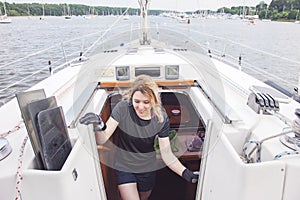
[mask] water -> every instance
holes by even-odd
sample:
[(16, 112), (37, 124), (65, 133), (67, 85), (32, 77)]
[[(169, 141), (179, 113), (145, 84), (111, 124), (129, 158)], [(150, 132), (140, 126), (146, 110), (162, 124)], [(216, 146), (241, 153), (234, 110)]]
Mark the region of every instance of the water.
[[(13, 97), (16, 92), (24, 90), (28, 88), (42, 78), (49, 76), (48, 67), (48, 60), (52, 61), (61, 57), (65, 54), (69, 55), (75, 51), (77, 57), (81, 50), (90, 46), (95, 39), (101, 35), (101, 32), (111, 26), (118, 19), (115, 17), (97, 17), (87, 20), (82, 17), (73, 17), (70, 21), (60, 17), (49, 17), (44, 20), (37, 18), (18, 17), (20, 18), (13, 18), (12, 24), (0, 24), (0, 31), (0, 102), (6, 102)], [(246, 22), (238, 20), (204, 19), (192, 19), (190, 24), (180, 24), (175, 19), (156, 17), (149, 17), (150, 24), (160, 23), (175, 26), (184, 33), (188, 35), (198, 42), (204, 44), (212, 50), (217, 49), (221, 51), (217, 54), (224, 54), (227, 58), (230, 55), (237, 59), (241, 54), (242, 58), (243, 70), (262, 80), (270, 79), (276, 82), (290, 91), (297, 86), (300, 69), (300, 25), (294, 23), (266, 22), (256, 21), (254, 25), (250, 25)], [(44, 56), (39, 58), (32, 56), (19, 62), (15, 62), (24, 57), (47, 48), (50, 48), (44, 52)], [(139, 23), (138, 17), (131, 17), (130, 20), (119, 20), (119, 23)], [(21, 81), (26, 76), (35, 73), (37, 71), (38, 77), (33, 75), (31, 79)], [(94, 37), (88, 39), (81, 36), (91, 34), (96, 33)], [(18, 83), (9, 89), (4, 89), (14, 83)], [(273, 73), (277, 78), (268, 75)], [(246, 65), (251, 62), (252, 66)], [(82, 38), (77, 40), (75, 38)]]
[[(53, 62), (64, 56), (64, 54), (70, 55), (72, 52), (77, 51), (77, 55), (73, 55), (78, 57), (81, 50), (88, 47), (100, 34), (101, 30), (107, 29), (116, 18), (112, 17), (92, 18), (91, 20), (87, 20), (82, 17), (74, 17), (70, 20), (67, 20), (62, 17), (49, 17), (44, 20), (41, 20), (37, 17), (28, 18), (26, 17), (13, 18), (12, 24), (0, 24), (0, 42), (1, 46), (0, 51), (0, 100), (2, 104), (13, 97), (16, 92), (27, 89), (33, 84), (48, 76), (49, 76), (48, 67), (49, 60)], [(72, 41), (72, 40), (92, 33), (97, 33), (91, 42), (90, 40), (84, 38)], [(42, 51), (45, 49), (49, 49), (43, 52), (43, 56), (36, 57), (30, 55), (36, 52)], [(29, 79), (22, 81), (24, 77), (35, 73), (37, 73)], [(19, 81), (21, 81), (9, 89), (5, 88)], [(65, 62), (63, 58), (60, 62)], [(21, 59), (25, 57), (29, 57), (26, 59)]]
[[(299, 24), (292, 23), (272, 22), (266, 22), (256, 21), (254, 26), (239, 20), (199, 20), (192, 25), (197, 24), (199, 31), (205, 32), (209, 36), (205, 36), (209, 42), (213, 38), (213, 42), (214, 48), (219, 48), (221, 51), (231, 55), (237, 58), (242, 54), (242, 63), (250, 63), (254, 66), (244, 67), (244, 71), (264, 81), (268, 78), (262, 76), (262, 69), (266, 72), (264, 75), (274, 75), (279, 77), (275, 79), (271, 77), (271, 79), (291, 91), (298, 83), (298, 77), (300, 74), (300, 28)], [(212, 37), (210, 35), (218, 36), (217, 37)]]

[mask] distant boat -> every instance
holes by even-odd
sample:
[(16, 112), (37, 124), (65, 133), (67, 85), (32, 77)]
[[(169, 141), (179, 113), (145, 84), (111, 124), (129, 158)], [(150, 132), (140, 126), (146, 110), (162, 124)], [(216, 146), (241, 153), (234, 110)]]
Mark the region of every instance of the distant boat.
[(260, 21), (267, 22), (271, 22), (271, 19), (263, 19)]
[(268, 7), (265, 14), (265, 18), (261, 20), (264, 22), (271, 22), (271, 19), (268, 18)]
[(188, 15), (184, 13), (182, 13), (178, 15), (177, 18), (179, 22), (179, 23), (183, 23), (190, 24), (190, 20)]
[(6, 3), (4, 0), (3, 5), (4, 10), (4, 14), (3, 16), (0, 9), (0, 23), (3, 24), (7, 24), (12, 22), (12, 21), (9, 17), (8, 19), (5, 3)]
[(85, 14), (84, 19), (91, 19), (93, 17), (90, 15), (86, 15)]
[(300, 22), (298, 18), (299, 16), (299, 8), (298, 10), (295, 21), (294, 23), (299, 24), (300, 24)]
[(39, 19), (42, 20), (46, 19), (45, 14), (45, 7), (43, 3), (42, 8), (42, 17), (41, 15)]
[[(67, 10), (64, 9), (65, 16), (63, 17), (66, 19), (71, 19), (71, 14), (69, 5), (67, 3)], [(65, 8), (65, 7), (64, 6), (64, 8)]]
[(123, 16), (123, 20), (129, 20), (129, 15), (127, 14)]
[(87, 15), (84, 16), (84, 19), (90, 19), (96, 16), (95, 14), (94, 7), (90, 7), (88, 12)]

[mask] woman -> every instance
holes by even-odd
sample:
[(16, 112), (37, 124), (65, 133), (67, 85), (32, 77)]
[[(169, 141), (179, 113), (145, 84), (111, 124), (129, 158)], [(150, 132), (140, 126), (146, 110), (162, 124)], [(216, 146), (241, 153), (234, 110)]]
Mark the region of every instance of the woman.
[(156, 135), (158, 135), (159, 146), (162, 158), (164, 162), (170, 169), (190, 182), (196, 182), (198, 179), (198, 175), (185, 168), (174, 155), (171, 150), (169, 138), (169, 120), (167, 115), (162, 108), (157, 86), (150, 76), (144, 75), (139, 75), (133, 83), (131, 88), (126, 91), (124, 95), (124, 99), (115, 106), (108, 121), (105, 124), (100, 117), (94, 113), (88, 113), (80, 119), (80, 123), (87, 125), (92, 123), (96, 138), (98, 144), (104, 144), (112, 135), (118, 126), (119, 130), (118, 133), (118, 151), (116, 155), (116, 161), (114, 166), (116, 173), (118, 186), (122, 199), (129, 200), (148, 199), (155, 183), (155, 172), (157, 168), (156, 157), (155, 151), (153, 146)]

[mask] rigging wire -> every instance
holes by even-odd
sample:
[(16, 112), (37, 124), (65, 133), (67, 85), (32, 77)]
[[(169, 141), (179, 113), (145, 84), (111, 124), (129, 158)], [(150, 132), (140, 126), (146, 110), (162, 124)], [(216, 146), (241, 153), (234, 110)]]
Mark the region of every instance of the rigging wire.
[(125, 15), (129, 9), (131, 7), (127, 7), (127, 9), (123, 12), (121, 16), (120, 16), (112, 23), (110, 27), (103, 32), (103, 34), (101, 34), (101, 35), (90, 47), (85, 50), (85, 52), (83, 52), (83, 55), (86, 55), (99, 41), (103, 39), (103, 38), (115, 25), (116, 24), (119, 22), (121, 18), (125, 16)]
[(4, 88), (3, 87), (0, 91), (0, 93), (12, 87), (21, 83), (25, 80), (29, 78), (34, 76), (35, 75), (40, 73), (49, 67), (47, 66), (45, 66), (45, 67), (39, 70), (34, 72), (28, 76), (25, 77), (16, 82), (13, 83), (9, 85)]
[(214, 35), (198, 31), (194, 31), (197, 33), (201, 33), (200, 34), (215, 38), (217, 39), (226, 40), (233, 44), (240, 45), (238, 46), (244, 47), (251, 50), (262, 53), (268, 55), (278, 58), (282, 59), (283, 60), (291, 62), (291, 63), (300, 64), (300, 61), (295, 60), (287, 58), (274, 54), (270, 53), (266, 51), (254, 48), (248, 45), (242, 44), (244, 43), (236, 42), (235, 41), (222, 37), (218, 36), (214, 36)]
[[(291, 59), (287, 58), (277, 55), (258, 49), (252, 47), (239, 42), (236, 42), (234, 41), (223, 37), (217, 36), (199, 31), (192, 29), (190, 30), (195, 33), (196, 33), (213, 38), (218, 39), (229, 42), (230, 44), (237, 45), (241, 47), (241, 52), (242, 52), (243, 47), (247, 49), (253, 50), (255, 52), (259, 52), (263, 54), (264, 55), (269, 55), (282, 60), (287, 61), (291, 63), (298, 64), (300, 64), (300, 61), (298, 61)], [(258, 71), (263, 74), (273, 78), (282, 82), (288, 85), (290, 85), (290, 83), (288, 80), (281, 78), (266, 71), (256, 66), (250, 64), (244, 61), (243, 64), (243, 68), (253, 71), (253, 72)], [(198, 43), (202, 48), (210, 50), (210, 55), (214, 55), (211, 52), (214, 49), (206, 47), (205, 46)], [(220, 52), (217, 50), (215, 50), (215, 52), (219, 52), (221, 54), (218, 56), (222, 57), (222, 52)], [(239, 59), (239, 61), (242, 61), (242, 53), (241, 53)], [(228, 56), (235, 60), (237, 59), (230, 55)], [(177, 27), (178, 29), (181, 27)], [(172, 27), (170, 26), (169, 26), (170, 28)]]
[[(247, 48), (273, 56), (291, 62), (299, 64), (300, 62), (285, 58), (272, 54), (268, 52), (262, 51), (235, 41), (229, 40), (222, 37), (216, 36), (191, 29), (187, 31), (192, 31), (197, 33), (219, 39), (226, 40), (234, 44), (237, 44), (243, 47)], [(114, 22), (110, 27), (103, 32), (102, 30), (96, 33), (93, 33), (75, 38), (65, 41), (64, 44), (65, 45), (79, 39), (83, 39), (87, 37), (95, 35), (101, 33), (100, 39), (103, 40), (103, 38), (119, 21), (124, 14), (128, 11), (129, 7), (128, 7), (124, 13), (116, 20)], [(58, 44), (56, 45), (50, 46), (50, 47), (37, 52), (32, 54), (27, 55), (24, 57), (13, 61), (2, 66), (0, 66), (0, 70), (1, 69), (9, 65), (13, 65), (15, 63), (20, 62), (25, 59), (32, 57), (38, 54), (43, 54), (41, 53), (47, 52), (49, 58), (49, 52), (52, 48), (57, 49)], [(265, 71), (249, 64), (245, 65), (243, 61), (243, 67), (245, 66), (245, 68), (254, 71), (258, 71), (262, 73), (266, 74), (270, 77), (274, 77), (284, 82), (288, 83), (288, 81), (284, 80)], [(99, 42), (99, 37), (98, 40), (83, 53), (81, 54), (87, 53), (92, 48), (96, 45), (97, 42)], [(32, 78), (32, 75), (28, 76)], [(4, 90), (0, 90), (0, 91), (0, 92)], [(8, 87), (4, 88), (7, 89), (7, 88)], [(10, 87), (12, 86), (11, 84)]]

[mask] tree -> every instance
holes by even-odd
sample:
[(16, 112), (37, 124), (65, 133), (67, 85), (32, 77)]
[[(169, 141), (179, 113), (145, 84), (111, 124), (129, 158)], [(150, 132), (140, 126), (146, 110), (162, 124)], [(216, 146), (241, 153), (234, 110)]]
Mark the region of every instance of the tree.
[(263, 1), (262, 1), (256, 6), (256, 10), (258, 11), (267, 10), (268, 9), (268, 5)]

